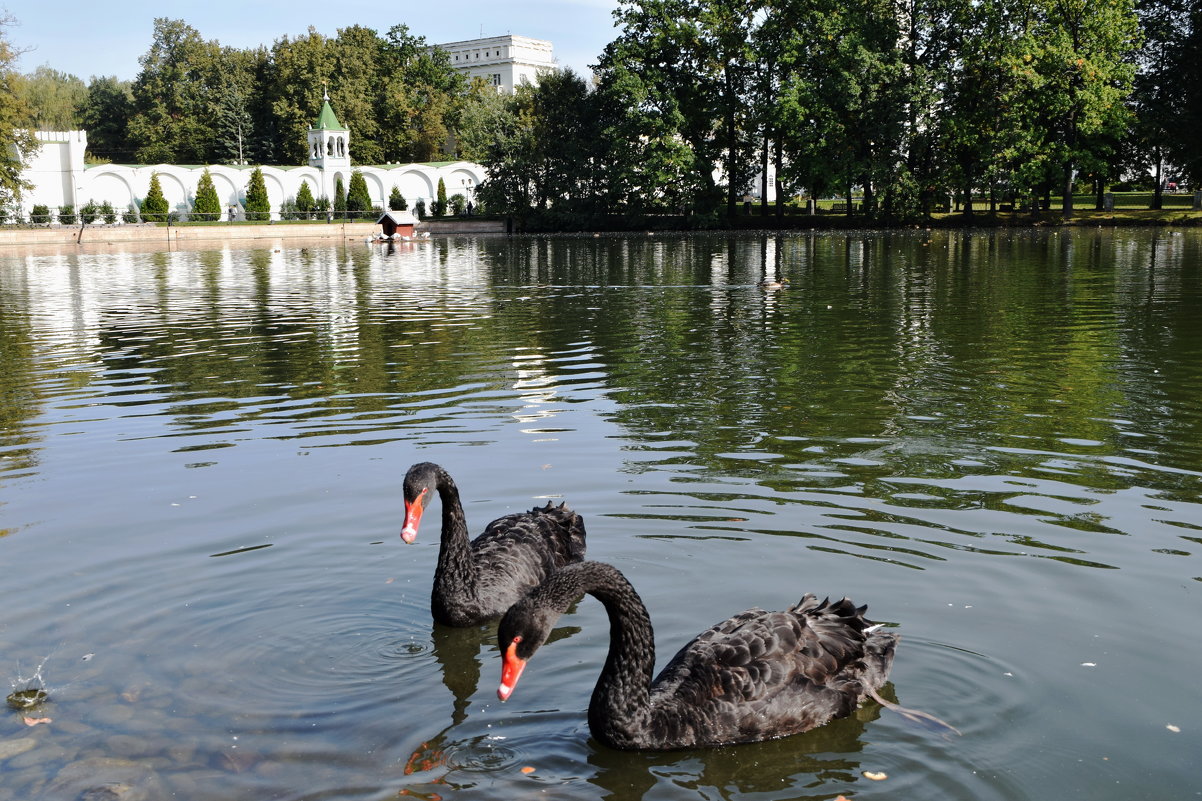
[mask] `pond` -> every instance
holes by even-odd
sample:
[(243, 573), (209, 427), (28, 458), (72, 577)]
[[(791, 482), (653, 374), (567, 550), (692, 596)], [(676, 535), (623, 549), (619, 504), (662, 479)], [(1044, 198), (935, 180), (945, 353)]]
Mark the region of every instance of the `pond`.
[[(74, 799), (104, 787), (114, 798), (261, 799), (525, 798), (590, 799), (1160, 799), (1202, 797), (1199, 603), (1202, 581), (1202, 232), (1095, 230), (437, 239), (424, 243), (142, 252), (97, 244), (76, 254), (0, 256), (0, 566), (4, 579), (0, 666), (6, 692), (42, 688), (48, 697), (34, 709), (0, 713), (0, 799)], [(750, 606), (782, 610), (806, 593), (854, 600), (902, 637), (887, 694), (955, 725), (960, 737), (925, 729), (874, 703), (814, 731), (764, 744), (651, 754), (614, 752), (590, 739), (585, 711), (609, 641), (604, 608), (587, 598), (567, 614), (504, 705), (494, 624), (456, 630), (433, 625), (429, 597), (438, 544), (436, 515), (412, 546), (401, 542), (401, 477), (413, 462), (440, 462), (458, 482), (472, 534), (500, 515), (562, 500), (585, 517), (590, 557), (622, 569), (646, 601), (655, 627), (659, 665), (704, 628)], [(756, 286), (779, 272), (783, 289)]]

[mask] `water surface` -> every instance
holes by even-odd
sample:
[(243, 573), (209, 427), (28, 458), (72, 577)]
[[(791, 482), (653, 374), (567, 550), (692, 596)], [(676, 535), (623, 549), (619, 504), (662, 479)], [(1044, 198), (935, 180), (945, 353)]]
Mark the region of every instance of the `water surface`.
[[(197, 801), (240, 799), (526, 798), (625, 799), (1164, 799), (1202, 796), (1195, 758), (1202, 749), (1197, 613), (1202, 569), (1202, 234), (1090, 231), (440, 240), (410, 245), (113, 253), (103, 249), (0, 257), (0, 569), (4, 576), (0, 673), (15, 689), (44, 682), (51, 699), (37, 714), (0, 714), (0, 799), (70, 799), (110, 781)], [(902, 635), (890, 693), (952, 723), (964, 734), (945, 739), (872, 704), (819, 730), (768, 744), (651, 755), (612, 752), (589, 739), (584, 711), (607, 645), (607, 619), (596, 601), (582, 601), (533, 661), (509, 703), (495, 700), (500, 668), (491, 626), (459, 631), (433, 626), (428, 609), (437, 529), (402, 545), (400, 476), (419, 460), (439, 461), (459, 482), (472, 530), (508, 512), (563, 499), (587, 518), (590, 557), (615, 563), (642, 593), (656, 626), (659, 663), (708, 625), (749, 607), (784, 608), (805, 593), (851, 597)], [(775, 292), (755, 285), (778, 271), (789, 283)]]

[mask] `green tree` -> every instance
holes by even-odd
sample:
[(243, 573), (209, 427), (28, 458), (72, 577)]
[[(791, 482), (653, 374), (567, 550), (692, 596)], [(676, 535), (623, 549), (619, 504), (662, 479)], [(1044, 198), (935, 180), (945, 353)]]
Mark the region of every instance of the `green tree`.
[(1020, 40), (1020, 59), (1031, 67), (1021, 71), (1032, 103), (1039, 106), (1047, 126), (1042, 148), (1060, 172), (1060, 186), (1064, 196), (1064, 217), (1073, 216), (1073, 180), (1077, 169), (1093, 167), (1099, 155), (1092, 146), (1101, 134), (1126, 130), (1129, 112), (1124, 102), (1131, 89), (1134, 75), (1133, 55), (1140, 42), (1138, 23), (1131, 0), (1116, 0), (1098, 5), (1087, 0), (1034, 0), (1035, 20)]
[(261, 168), (255, 167), (250, 176), (247, 186), (244, 206), (247, 219), (253, 221), (266, 221), (270, 219), (270, 202)]
[(431, 212), (433, 216), (445, 216), (447, 209), (447, 193), (444, 179), (441, 176), (438, 181), (436, 192), (436, 199), (431, 208)]
[(59, 207), (58, 214), (58, 222), (63, 225), (75, 225), (79, 220), (73, 204), (65, 204)]
[(380, 88), (379, 64), (382, 41), (374, 31), (365, 27), (356, 25), (338, 30), (336, 38), (330, 42), (332, 61), (329, 76), (329, 89), (331, 101), (341, 123), (355, 133), (355, 162), (365, 164), (377, 164), (385, 161), (380, 139), (379, 114), (375, 100)]
[(154, 22), (153, 41), (149, 50), (140, 60), (142, 68), (133, 85), (135, 113), (129, 124), (129, 137), (140, 144), (136, 156), (141, 163), (203, 163), (211, 161), (215, 131), (213, 124), (214, 98), (213, 88), (219, 85), (224, 66), (219, 45), (202, 39), (198, 31), (180, 20), (157, 18)]
[(346, 191), (341, 176), (337, 176), (335, 180), (335, 192), (333, 202), (333, 209), (336, 215), (340, 218), (345, 218), (348, 208)]
[(303, 219), (311, 219), (315, 210), (315, 200), (309, 185), (308, 181), (302, 181), (301, 185), (296, 195), (295, 204), (297, 210)]
[(23, 98), (18, 94), (20, 77), (13, 67), (17, 54), (8, 42), (5, 29), (14, 23), (10, 16), (0, 15), (0, 143), (6, 143), (11, 146), (0, 145), (0, 208), (18, 205), (23, 191), (31, 187), (21, 176), (27, 158), (38, 146), (35, 138), (27, 127), (30, 112)]
[(96, 157), (111, 161), (134, 162), (135, 150), (128, 140), (128, 127), (133, 108), (131, 85), (129, 81), (120, 81), (114, 77), (93, 77), (87, 88), (87, 93), (79, 112), (81, 123), (88, 136), (88, 149)]
[(169, 211), (169, 204), (163, 193), (159, 179), (158, 174), (154, 173), (151, 177), (147, 194), (141, 205), (141, 216), (143, 220), (150, 222), (166, 222)]
[(269, 54), (270, 69), (266, 77), (268, 104), (276, 133), (277, 157), (286, 163), (305, 163), (307, 159), (307, 131), (317, 117), (322, 105), (323, 82), (332, 74), (333, 54), (327, 39), (310, 26), (306, 35), (292, 39), (285, 36), (274, 43)]
[(404, 210), (408, 207), (405, 199), (397, 186), (393, 186), (389, 197), (388, 206), (390, 210)]
[(480, 78), (474, 78), (459, 101), (454, 122), (456, 154), (460, 159), (481, 163), (489, 156), (489, 150), (511, 123), (510, 115), (514, 112), (508, 96), (498, 92), (494, 86)]
[(211, 176), (207, 167), (203, 172), (198, 182), (195, 200), (190, 216), (197, 219), (213, 222), (220, 220), (222, 212), (222, 205), (217, 193)]
[(353, 217), (361, 217), (372, 210), (370, 195), (365, 179), (361, 171), (353, 170), (350, 177), (349, 186), (346, 198), (346, 210)]
[(64, 73), (43, 64), (23, 80), (23, 92), (31, 112), (30, 124), (38, 130), (53, 131), (77, 130), (81, 127), (80, 110), (87, 96), (87, 87), (78, 77)]

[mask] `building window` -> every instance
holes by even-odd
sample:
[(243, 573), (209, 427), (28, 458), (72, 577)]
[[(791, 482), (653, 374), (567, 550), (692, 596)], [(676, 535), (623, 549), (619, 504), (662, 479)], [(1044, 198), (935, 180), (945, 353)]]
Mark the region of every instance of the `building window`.
[(501, 74), (491, 74), (491, 82), (493, 86), (501, 86), (502, 77)]

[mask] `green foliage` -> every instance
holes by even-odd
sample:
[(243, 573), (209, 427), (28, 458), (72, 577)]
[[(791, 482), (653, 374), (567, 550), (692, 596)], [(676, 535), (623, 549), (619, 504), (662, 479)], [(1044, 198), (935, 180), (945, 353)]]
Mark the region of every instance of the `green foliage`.
[(407, 203), (397, 186), (394, 186), (391, 191), (389, 198), (389, 210), (403, 210), (407, 209)]
[(355, 170), (351, 173), (346, 200), (346, 209), (351, 217), (362, 217), (372, 209), (369, 191), (363, 174), (359, 170)]
[(117, 213), (111, 202), (106, 200), (100, 205), (100, 215), (103, 221), (107, 224), (114, 224), (117, 219)]
[(129, 224), (137, 223), (140, 221), (138, 212), (135, 208), (131, 207), (124, 210), (121, 214), (122, 221)]
[(9, 44), (5, 32), (12, 20), (0, 13), (0, 207), (15, 205), (20, 199), (22, 192), (30, 186), (21, 176), (27, 155), (37, 147), (36, 140), (27, 126), (31, 112), (20, 92), (20, 77), (12, 67), (18, 55)]
[(158, 173), (153, 173), (151, 178), (147, 194), (141, 205), (141, 218), (148, 222), (166, 222), (169, 209), (169, 204), (162, 191)]
[(246, 190), (245, 201), (243, 205), (246, 213), (246, 219), (252, 221), (268, 221), (270, 217), (270, 202), (261, 168), (257, 167), (251, 173)]
[(101, 210), (99, 205), (94, 200), (90, 200), (80, 208), (80, 217), (84, 224), (93, 224), (100, 216)]
[(456, 215), (463, 215), (466, 209), (466, 198), (462, 193), (458, 193), (450, 197), (449, 204), (452, 213)]
[(335, 193), (333, 203), (333, 209), (336, 215), (340, 217), (345, 217), (347, 210), (347, 196), (341, 176), (337, 176), (335, 182)]
[(59, 207), (58, 214), (58, 222), (63, 225), (73, 225), (78, 223), (78, 218), (73, 204), (66, 204)]
[(222, 213), (222, 206), (209, 171), (206, 167), (198, 183), (195, 200), (190, 215), (190, 219), (209, 221), (219, 221)]
[(426, 217), (426, 204), (424, 198), (418, 198), (415, 203), (414, 208), (414, 213), (417, 218), (422, 219)]
[(80, 123), (88, 135), (88, 150), (95, 157), (115, 162), (133, 162), (135, 150), (129, 145), (128, 130), (129, 120), (133, 113), (133, 101), (130, 81), (118, 81), (115, 77), (94, 77), (88, 86), (86, 95), (79, 110)]
[(436, 217), (445, 215), (447, 210), (447, 193), (444, 179), (440, 177), (437, 185), (435, 201), (431, 205), (431, 214)]
[(75, 130), (81, 128), (81, 120), (78, 111), (87, 96), (87, 87), (78, 77), (57, 71), (43, 64), (22, 80), (22, 92), (30, 111), (29, 125), (38, 130), (61, 131)]
[(310, 218), (315, 210), (315, 200), (309, 185), (308, 181), (302, 181), (301, 185), (297, 193), (295, 200), (295, 207), (301, 218)]
[(34, 204), (31, 210), (30, 219), (30, 223), (34, 225), (48, 225), (51, 220), (50, 208), (44, 204)]

